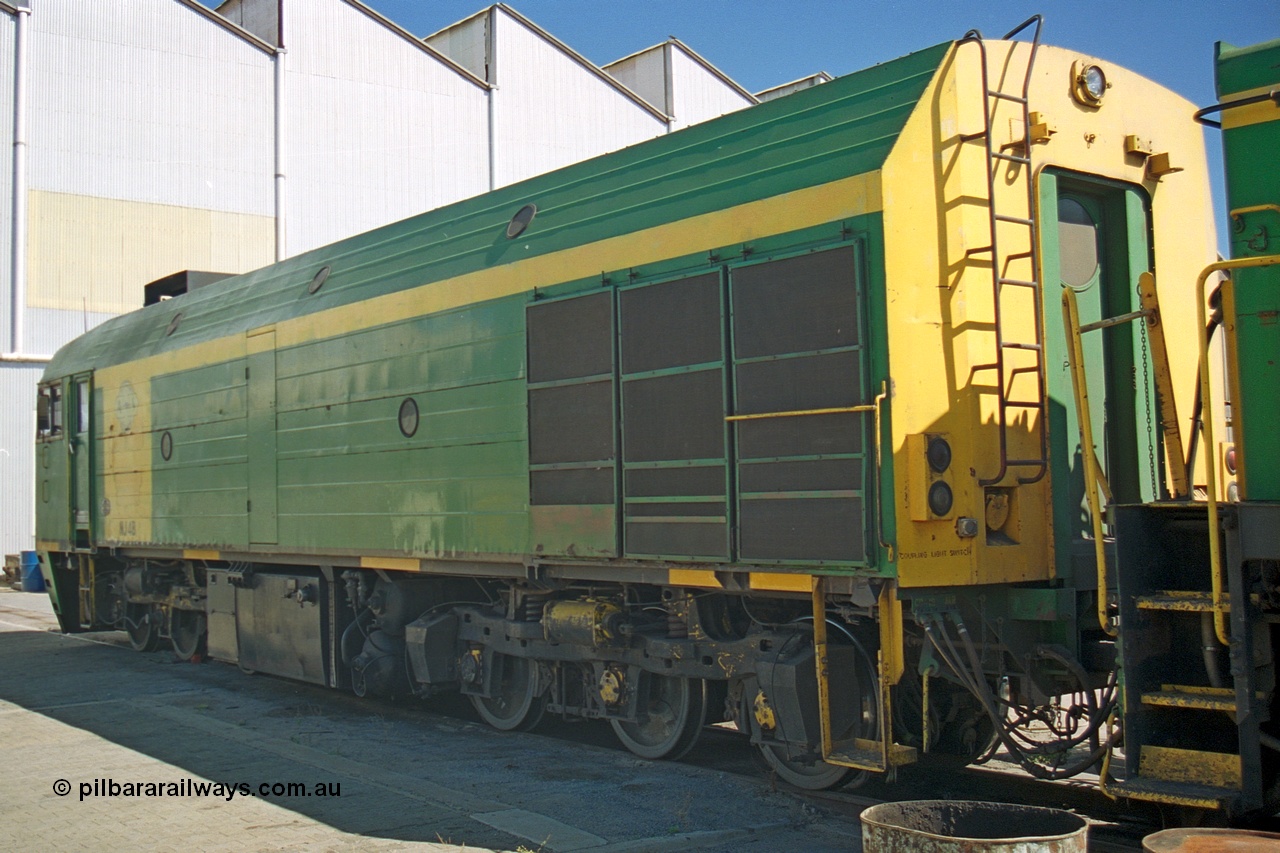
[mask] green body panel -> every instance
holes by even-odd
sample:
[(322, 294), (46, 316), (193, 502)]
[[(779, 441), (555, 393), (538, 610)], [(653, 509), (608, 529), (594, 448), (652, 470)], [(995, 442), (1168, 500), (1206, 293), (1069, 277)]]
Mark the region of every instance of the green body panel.
[[(1056, 212), (1060, 197), (1077, 201), (1100, 227), (1097, 269), (1087, 283), (1076, 288), (1081, 325), (1138, 310), (1136, 291), (1138, 277), (1150, 268), (1146, 199), (1139, 188), (1047, 171), (1040, 176), (1042, 265), (1045, 277), (1046, 382), (1049, 399), (1051, 472), (1053, 487), (1053, 523), (1057, 577), (1087, 585), (1090, 577), (1080, 576), (1076, 561), (1093, 562), (1092, 535), (1085, 496), (1081, 436), (1067, 354), (1062, 303), (1062, 256)], [(1160, 430), (1148, 353), (1144, 370), (1142, 329), (1132, 323), (1082, 335), (1091, 421), (1097, 455), (1118, 502), (1142, 502), (1159, 497), (1151, 483), (1157, 475), (1152, 463), (1158, 458)]]
[(277, 387), (277, 353), (274, 346), (274, 331), (255, 336), (255, 341), (263, 342), (264, 351), (247, 355), (248, 387), (247, 447), (248, 451), (249, 481), (248, 507), (249, 515), (249, 539), (252, 544), (274, 544), (277, 540)]
[[(247, 543), (248, 460), (247, 421), (248, 399), (244, 359), (211, 365), (192, 370), (154, 377), (151, 382), (153, 527), (153, 540), (166, 545), (224, 546)], [(163, 459), (164, 433), (169, 432), (172, 449), (168, 460)]]
[(68, 487), (70, 479), (67, 446), (65, 436), (39, 441), (36, 451), (36, 500), (37, 504), (36, 521), (36, 539), (40, 541), (66, 542), (70, 540)]
[[(1241, 270), (1234, 273), (1236, 314), (1235, 352), (1239, 368), (1240, 400), (1233, 401), (1233, 427), (1245, 473), (1244, 497), (1253, 500), (1280, 500), (1280, 408), (1270, 404), (1280, 383), (1280, 367), (1277, 363), (1280, 341), (1280, 267)], [(1265, 205), (1280, 205), (1280, 118), (1224, 130), (1223, 139), (1228, 206), (1231, 211)], [(1280, 40), (1240, 49), (1218, 44), (1217, 77), (1219, 99), (1226, 103), (1238, 98), (1237, 93), (1280, 84)], [(1231, 218), (1231, 257), (1235, 258), (1280, 254), (1280, 210), (1273, 209), (1248, 212)], [(1280, 107), (1270, 108), (1280, 116)]]
[[(121, 364), (199, 343), (249, 333), (247, 357), (151, 378), (152, 544), (173, 547), (456, 558), (524, 559), (527, 554), (606, 556), (618, 553), (620, 506), (530, 507), (525, 311), (533, 298), (599, 289), (602, 280), (530, 281), (528, 292), (277, 349), (264, 340), (278, 322), (435, 282), (879, 169), (950, 45), (942, 45), (811, 90), (385, 227), (114, 319), (61, 349), (45, 374)], [(853, 382), (869, 401), (888, 374), (879, 213), (755, 240), (750, 248), (710, 246), (702, 253), (602, 274), (614, 285), (702, 273), (856, 241), (867, 314), (866, 358)], [(510, 215), (529, 201), (538, 204), (537, 219), (518, 241), (505, 238)], [(411, 398), (420, 416), (407, 436), (398, 413)], [(869, 528), (870, 555), (848, 569), (885, 564)], [(323, 265), (332, 269), (321, 290), (309, 295), (307, 285)], [(887, 469), (879, 490), (891, 514), (892, 476)]]

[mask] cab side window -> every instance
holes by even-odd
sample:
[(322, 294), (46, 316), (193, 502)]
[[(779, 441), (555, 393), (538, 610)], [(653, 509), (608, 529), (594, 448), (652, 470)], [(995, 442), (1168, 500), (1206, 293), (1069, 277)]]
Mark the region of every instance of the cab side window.
[(61, 389), (58, 385), (40, 386), (38, 400), (38, 440), (51, 440), (61, 436), (63, 427), (63, 413)]

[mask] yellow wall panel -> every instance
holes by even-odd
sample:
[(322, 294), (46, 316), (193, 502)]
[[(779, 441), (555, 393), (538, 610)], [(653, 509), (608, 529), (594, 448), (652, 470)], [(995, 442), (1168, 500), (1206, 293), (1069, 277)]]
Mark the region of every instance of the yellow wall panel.
[(120, 314), (141, 307), (145, 283), (187, 269), (241, 273), (269, 264), (274, 260), (274, 221), (271, 217), (32, 190), (29, 194), (29, 265), (28, 304), (32, 307)]

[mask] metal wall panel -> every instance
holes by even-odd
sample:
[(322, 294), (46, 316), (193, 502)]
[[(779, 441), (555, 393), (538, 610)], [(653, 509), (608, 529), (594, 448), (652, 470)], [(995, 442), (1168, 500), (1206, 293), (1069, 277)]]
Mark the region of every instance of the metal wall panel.
[(173, 0), (40, 0), (29, 19), (29, 164), (31, 189), (141, 201), (211, 210), (271, 215), (273, 211), (273, 112), (272, 57), (255, 45)]
[[(12, 264), (12, 214), (13, 172), (14, 68), (16, 23), (13, 14), (0, 13), (0, 136), (5, 142), (0, 153), (0, 330), (3, 330), (4, 350), (9, 348), (8, 332), (10, 328)], [(0, 443), (5, 439), (0, 432)]]
[(289, 0), (285, 15), (285, 36), (288, 43), (286, 105), (288, 152), (288, 254), (293, 254), (488, 190), (487, 106), (485, 90), (401, 34), (346, 3), (329, 0)]
[(0, 520), (0, 554), (11, 554), (34, 548), (34, 488), (35, 413), (36, 384), (42, 370), (39, 365), (1, 364), (0, 369)]
[(658, 109), (669, 114), (671, 109), (667, 101), (667, 78), (665, 57), (666, 43), (652, 47), (605, 66), (604, 69), (619, 81)]
[(670, 110), (673, 130), (701, 122), (752, 105), (751, 100), (736, 90), (686, 53), (680, 45), (673, 44), (671, 48), (672, 106)]
[(278, 0), (228, 0), (215, 8), (219, 14), (246, 30), (258, 36), (268, 43), (274, 45), (278, 43)]
[(489, 15), (486, 9), (484, 12), (459, 22), (424, 39), (425, 43), (446, 56), (469, 71), (477, 77), (484, 80), (488, 80), (488, 27)]
[(667, 124), (564, 50), (499, 7), (495, 12), (497, 85), (494, 110), (495, 186), (502, 186), (665, 133)]

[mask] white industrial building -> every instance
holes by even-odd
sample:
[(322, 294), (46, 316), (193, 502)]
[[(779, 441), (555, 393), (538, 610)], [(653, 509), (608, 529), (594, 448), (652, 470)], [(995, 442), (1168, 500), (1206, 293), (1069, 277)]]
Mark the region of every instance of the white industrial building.
[(599, 68), (508, 6), (497, 4), (424, 38), (406, 31), (357, 0), (226, 0), (215, 10), (191, 0), (0, 0), (0, 136), (12, 141), (0, 161), (0, 287), (5, 338), (0, 368), (0, 554), (32, 548), (35, 384), (49, 355), (67, 341), (107, 318), (142, 306), (143, 284), (186, 269), (239, 273), (380, 225), (760, 102), (676, 38)]

